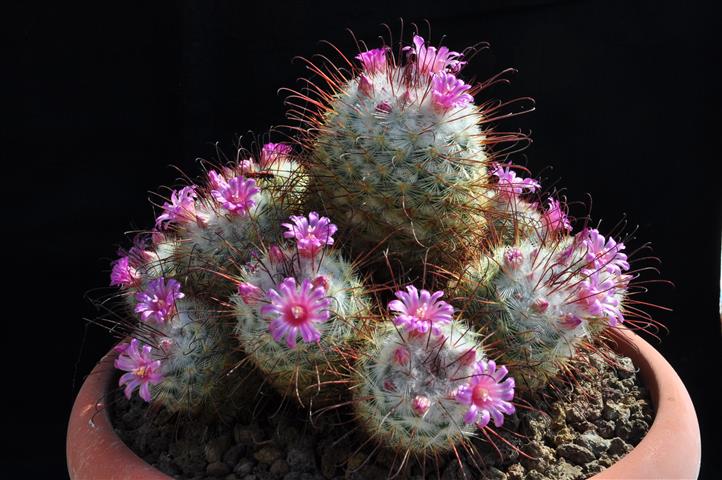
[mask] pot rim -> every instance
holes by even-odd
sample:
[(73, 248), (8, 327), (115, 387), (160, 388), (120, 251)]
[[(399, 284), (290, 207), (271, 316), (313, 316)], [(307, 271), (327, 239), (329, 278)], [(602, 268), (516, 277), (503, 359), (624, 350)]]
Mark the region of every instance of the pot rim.
[[(656, 349), (629, 329), (623, 327), (612, 330), (612, 337), (616, 344), (614, 351), (631, 358), (650, 394), (656, 414), (648, 432), (636, 447), (617, 462), (587, 480), (607, 480), (625, 478), (666, 478), (695, 479), (699, 473), (701, 458), (701, 441), (696, 412), (686, 388), (673, 368)], [(106, 406), (107, 394), (115, 369), (113, 363), (117, 353), (111, 350), (98, 363), (85, 380), (73, 405), (67, 432), (66, 455), (71, 480), (102, 479), (116, 480), (141, 478), (149, 480), (167, 480), (172, 478), (146, 462), (128, 448), (113, 429)], [(666, 444), (673, 444), (674, 448), (661, 448)]]

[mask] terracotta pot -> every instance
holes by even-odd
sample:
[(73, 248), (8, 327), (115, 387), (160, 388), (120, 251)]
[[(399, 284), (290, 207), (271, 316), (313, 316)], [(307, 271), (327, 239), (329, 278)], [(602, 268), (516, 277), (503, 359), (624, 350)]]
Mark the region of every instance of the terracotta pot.
[[(693, 479), (698, 477), (701, 455), (701, 442), (696, 414), (689, 395), (679, 377), (666, 360), (648, 343), (633, 333), (619, 330), (615, 332), (618, 343), (618, 352), (631, 358), (640, 372), (643, 383), (649, 389), (656, 414), (649, 432), (635, 448), (621, 460), (591, 479)], [(73, 407), (69, 423), (66, 450), (69, 474), (72, 480), (118, 479), (158, 480), (170, 478), (144, 461), (130, 450), (114, 432), (104, 402), (105, 394), (109, 391), (114, 371), (113, 361), (116, 354), (111, 352), (102, 359), (84, 382)]]

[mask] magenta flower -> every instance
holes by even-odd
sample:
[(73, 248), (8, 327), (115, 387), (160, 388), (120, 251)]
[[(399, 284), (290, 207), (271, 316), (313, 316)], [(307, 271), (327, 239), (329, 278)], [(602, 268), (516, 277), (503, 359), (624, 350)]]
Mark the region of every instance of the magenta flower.
[(244, 159), (239, 162), (238, 166), (238, 170), (244, 175), (255, 171), (256, 170), (256, 166), (255, 162), (251, 159)]
[(410, 357), (410, 352), (406, 347), (400, 346), (395, 349), (393, 354), (393, 358), (396, 363), (400, 365), (405, 365), (409, 363)]
[(504, 252), (504, 263), (512, 269), (516, 269), (522, 264), (524, 259), (523, 254), (520, 249), (515, 247), (511, 247)]
[(458, 388), (455, 396), (457, 401), (465, 405), (470, 405), (464, 417), (464, 423), (474, 423), (480, 428), (484, 428), (492, 419), (496, 427), (501, 427), (504, 422), (503, 414), (509, 415), (514, 413), (515, 409), (511, 401), (514, 397), (515, 382), (511, 377), (501, 381), (508, 373), (507, 367), (502, 366), (497, 369), (496, 364), (493, 360), (477, 362), (476, 371), (468, 383)]
[(373, 89), (374, 85), (370, 78), (366, 74), (362, 74), (359, 76), (358, 87), (359, 91), (365, 95), (369, 96), (373, 93)]
[(432, 294), (423, 288), (420, 292), (412, 285), (406, 287), (407, 292), (397, 291), (395, 294), (398, 300), (389, 301), (388, 308), (397, 313), (393, 320), (396, 325), (400, 326), (410, 333), (424, 334), (431, 329), (434, 335), (441, 335), (439, 325), (451, 322), (454, 311), (453, 307), (447, 303), (438, 299), (444, 295), (443, 291), (437, 291)]
[(625, 254), (620, 251), (625, 249), (624, 243), (617, 243), (614, 239), (610, 238), (608, 240), (595, 229), (589, 229), (579, 233), (587, 249), (586, 260), (589, 264), (589, 269), (598, 270), (603, 269), (611, 273), (619, 274), (623, 271), (627, 271), (630, 267)]
[(319, 275), (313, 279), (312, 284), (314, 288), (322, 287), (326, 291), (329, 287), (330, 283), (328, 277), (323, 275)]
[(173, 191), (171, 195), (171, 203), (164, 202), (162, 209), (164, 213), (157, 217), (155, 224), (156, 228), (162, 229), (167, 227), (168, 223), (183, 223), (197, 221), (195, 206), (195, 201), (197, 194), (195, 190), (196, 186), (188, 186), (178, 191)]
[(180, 292), (180, 283), (173, 279), (168, 279), (167, 285), (163, 276), (150, 282), (146, 290), (136, 293), (135, 298), (138, 303), (135, 308), (135, 312), (140, 314), (141, 319), (147, 322), (152, 320), (162, 324), (170, 320), (176, 314), (176, 300), (186, 296)]
[(564, 328), (569, 330), (573, 330), (582, 324), (583, 320), (578, 316), (574, 314), (570, 313), (565, 313), (561, 318), (559, 324)]
[(220, 189), (215, 189), (210, 192), (213, 197), (221, 206), (232, 214), (240, 216), (247, 215), (249, 211), (256, 203), (253, 197), (261, 191), (256, 187), (256, 183), (254, 179), (247, 179), (244, 177), (233, 177), (224, 185), (219, 185)]
[(526, 190), (530, 192), (534, 192), (542, 187), (536, 180), (529, 178), (521, 178), (516, 176), (516, 172), (511, 169), (511, 162), (505, 167), (499, 164), (494, 164), (490, 173), (498, 178), (498, 191), (504, 198), (512, 199), (522, 194)]
[(272, 263), (279, 263), (285, 260), (285, 255), (281, 249), (278, 245), (272, 244), (269, 248), (268, 254), (269, 258)]
[(466, 62), (458, 60), (463, 54), (450, 50), (444, 46), (438, 48), (431, 46), (426, 48), (424, 39), (418, 35), (414, 35), (413, 40), (413, 46), (404, 47), (403, 51), (405, 51), (414, 58), (416, 70), (422, 74), (432, 74), (444, 73), (447, 71), (454, 73), (458, 72)]
[(128, 372), (121, 376), (119, 384), (121, 386), (125, 385), (124, 393), (127, 398), (130, 398), (133, 391), (138, 387), (140, 397), (147, 402), (151, 401), (150, 385), (157, 385), (163, 380), (163, 376), (159, 371), (161, 367), (161, 360), (153, 360), (151, 355), (152, 347), (147, 345), (142, 346), (134, 337), (114, 362), (115, 368)]
[(318, 212), (310, 212), (307, 218), (303, 216), (291, 216), (290, 219), (293, 223), (284, 223), (281, 225), (289, 230), (283, 233), (285, 238), (295, 238), (297, 243), (297, 247), (300, 254), (304, 256), (312, 257), (326, 245), (332, 245), (334, 242), (333, 236), (337, 230), (337, 226), (331, 223), (329, 218), (325, 217), (319, 217)]
[(552, 231), (560, 231), (564, 230), (571, 233), (572, 227), (566, 214), (562, 208), (561, 203), (557, 200), (550, 198), (548, 201), (548, 206), (542, 217), (547, 230)]
[(305, 278), (298, 291), (295, 278), (290, 277), (283, 280), (278, 286), (278, 290), (270, 289), (267, 294), (271, 304), (265, 305), (261, 308), (261, 313), (273, 318), (268, 328), (274, 340), (279, 343), (285, 336), (289, 348), (295, 348), (299, 331), (304, 342), (317, 342), (321, 335), (315, 324), (322, 323), (328, 320), (330, 316), (328, 308), (332, 300), (325, 296), (325, 290), (321, 287), (313, 287), (312, 282)]
[(292, 148), (290, 145), (282, 143), (267, 143), (262, 148), (259, 161), (261, 168), (268, 168), (275, 162), (289, 156), (292, 152)]
[(135, 268), (139, 268), (154, 260), (154, 252), (147, 250), (141, 245), (137, 245), (132, 247), (131, 247), (127, 254), (129, 261), (130, 266)]
[(454, 108), (463, 107), (473, 101), (473, 97), (466, 92), (472, 87), (461, 80), (456, 78), (452, 73), (441, 72), (434, 75), (432, 79), (432, 100), (435, 106), (440, 109), (445, 111)]
[(391, 112), (392, 108), (390, 104), (387, 101), (383, 101), (376, 105), (375, 110), (377, 113), (382, 114), (387, 114)]
[(257, 302), (262, 296), (262, 290), (258, 287), (248, 282), (242, 282), (238, 284), (237, 290), (239, 295), (245, 304), (253, 304)]
[(118, 252), (119, 257), (128, 256), (128, 264), (135, 269), (142, 267), (154, 259), (154, 252), (147, 250), (148, 244), (152, 242), (153, 238), (152, 232), (150, 235), (146, 234), (136, 234), (133, 239), (133, 245), (129, 250), (119, 249)]
[(123, 256), (115, 261), (112, 266), (110, 286), (128, 287), (136, 284), (140, 278), (140, 276), (135, 268), (130, 265), (129, 258), (128, 256)]
[(209, 181), (210, 186), (212, 190), (221, 190), (228, 187), (228, 184), (224, 176), (220, 174), (214, 170), (210, 170), (208, 173)]
[(355, 58), (361, 62), (365, 71), (370, 74), (372, 74), (385, 71), (387, 64), (387, 58), (386, 56), (387, 48), (377, 48), (365, 52), (359, 53)]
[(620, 308), (620, 303), (619, 298), (615, 295), (617, 288), (614, 277), (608, 278), (601, 280), (599, 272), (593, 272), (586, 280), (582, 282), (579, 294), (579, 301), (585, 305), (587, 311), (593, 316), (606, 318), (610, 326), (613, 327), (623, 322), (624, 318)]
[(415, 414), (422, 416), (427, 412), (431, 405), (430, 399), (426, 396), (422, 395), (418, 395), (413, 398), (411, 407)]

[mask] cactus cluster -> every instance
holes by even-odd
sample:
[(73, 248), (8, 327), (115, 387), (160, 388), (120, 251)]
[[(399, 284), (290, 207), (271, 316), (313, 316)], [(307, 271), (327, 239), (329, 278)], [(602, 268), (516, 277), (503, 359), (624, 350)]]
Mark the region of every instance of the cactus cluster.
[(473, 96), (493, 81), (473, 86), (457, 77), (465, 61), (461, 53), (429, 45), (416, 34), (397, 60), (387, 46), (360, 52), (352, 69), (309, 67), (330, 84), (330, 91), (316, 85), (317, 100), (295, 93), (289, 101), (309, 100), (317, 111), (292, 106), (289, 116), (307, 123), (296, 138), (297, 148), (277, 143), (266, 144), (255, 159), (241, 156), (232, 164), (207, 170), (196, 184), (175, 189), (161, 207), (152, 232), (139, 236), (112, 266), (111, 285), (119, 287), (129, 314), (128, 338), (117, 347), (120, 382), (129, 397), (136, 389), (142, 399), (173, 412), (219, 411), (232, 390), (249, 388), (237, 367), (250, 366), (282, 396), (305, 408), (345, 406), (368, 436), (385, 447), (421, 457), (453, 450), (489, 428), (500, 428), (522, 398), (544, 388), (611, 329), (621, 326), (629, 312), (629, 285), (634, 279), (623, 245), (586, 226), (575, 234), (563, 200), (541, 196), (541, 184), (510, 163), (498, 163), (488, 145), (505, 139), (487, 126), (503, 103), (488, 101), (475, 105)]
[[(217, 170), (209, 170), (200, 186), (189, 185), (173, 191), (165, 203), (152, 231), (136, 236), (133, 247), (126, 251), (113, 264), (110, 285), (120, 287), (124, 301), (132, 317), (123, 323), (132, 341), (131, 358), (121, 353), (118, 361), (125, 366), (126, 395), (133, 390), (128, 385), (143, 387), (143, 398), (172, 412), (220, 411), (228, 402), (227, 373), (243, 361), (233, 334), (235, 325), (217, 302), (233, 293), (234, 285), (227, 277), (252, 260), (253, 249), (280, 234), (281, 228), (277, 220), (298, 202), (303, 189), (303, 181), (298, 173), (300, 166), (292, 159), (290, 145), (270, 143), (264, 146), (256, 160), (244, 158)], [(150, 358), (154, 367), (146, 369)], [(129, 380), (135, 374), (136, 381)]]

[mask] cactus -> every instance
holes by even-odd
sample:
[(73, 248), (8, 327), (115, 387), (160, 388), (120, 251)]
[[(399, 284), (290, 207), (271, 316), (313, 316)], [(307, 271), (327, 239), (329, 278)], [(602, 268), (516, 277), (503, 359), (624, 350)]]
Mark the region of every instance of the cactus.
[[(434, 263), (446, 265), (452, 252), (461, 253), (459, 246), (472, 242), (483, 230), (491, 191), (487, 171), (491, 156), (486, 144), (501, 141), (485, 125), (498, 105), (481, 107), (474, 105), (471, 93), (477, 90), (455, 76), (465, 63), (460, 53), (425, 45), (424, 38), (414, 35), (413, 46), (404, 48), (408, 61), (399, 63), (384, 47), (360, 53), (357, 57), (362, 68), (354, 68), (352, 78), (339, 80), (339, 70), (324, 76), (333, 91), (321, 94), (312, 103), (321, 106), (312, 120), (304, 110), (303, 120), (311, 123), (311, 137), (304, 140), (309, 146), (310, 203), (324, 209), (345, 229), (351, 230), (354, 251), (363, 252), (386, 243), (391, 254), (398, 256), (410, 264), (426, 256)], [(289, 101), (292, 105), (302, 94), (294, 92)], [(288, 115), (294, 119), (302, 114), (294, 108)], [(320, 74), (321, 68), (311, 64), (311, 70)], [(507, 140), (518, 139), (524, 136), (507, 135)]]
[[(317, 405), (327, 403), (338, 395), (338, 391), (325, 385), (339, 378), (344, 367), (343, 351), (355, 342), (369, 308), (364, 289), (353, 267), (343, 259), (339, 251), (325, 248), (333, 243), (333, 234), (337, 228), (327, 219), (311, 212), (308, 217), (291, 216), (292, 223), (285, 223), (286, 237), (296, 239), (295, 247), (273, 245), (250, 265), (238, 286), (238, 294), (232, 298), (237, 322), (235, 329), (241, 345), (251, 361), (278, 391), (285, 395), (293, 396), (303, 404), (312, 399)], [(296, 342), (299, 332), (303, 342)]]
[(376, 439), (385, 447), (421, 456), (434, 455), (451, 449), (474, 436), (477, 428), (485, 428), (491, 418), (498, 428), (504, 423), (503, 414), (513, 414), (514, 379), (502, 380), (506, 373), (506, 367), (496, 368), (494, 361), (486, 359), (479, 335), (459, 321), (451, 319), (452, 307), (439, 299), (442, 292), (433, 294), (421, 289), (421, 294), (413, 287), (408, 287), (408, 292), (397, 292), (400, 299), (389, 303), (389, 309), (398, 311), (393, 325), (387, 322), (378, 327), (369, 340), (370, 347), (356, 371), (355, 387), (353, 391), (355, 416), (371, 437)]
[[(330, 84), (331, 92), (312, 84), (318, 99), (294, 91), (289, 101), (309, 101), (293, 107), (288, 117), (305, 123), (294, 140), (305, 149), (295, 158), (287, 144), (267, 143), (254, 160), (240, 155), (233, 164), (208, 170), (200, 182), (171, 192), (151, 232), (137, 236), (132, 247), (112, 264), (111, 280), (134, 319), (122, 321), (129, 338), (117, 347), (120, 383), (128, 397), (137, 390), (143, 400), (174, 413), (224, 415), (248, 405), (248, 399), (236, 404), (234, 392), (256, 392), (250, 378), (238, 376), (239, 368), (252, 368), (277, 392), (319, 412), (349, 407), (358, 425), (383, 447), (419, 458), (475, 448), (469, 441), (480, 434), (491, 441), (487, 428), (504, 426), (505, 416), (515, 413), (515, 392), (527, 401), (604, 340), (609, 329), (638, 318), (653, 324), (629, 297), (632, 276), (624, 246), (587, 227), (575, 234), (563, 200), (542, 197), (540, 183), (509, 163), (496, 163), (488, 145), (525, 139), (524, 135), (492, 132), (487, 123), (513, 114), (500, 112), (510, 103), (473, 104), (473, 94), (500, 80), (499, 76), (474, 88), (456, 77), (464, 63), (460, 53), (429, 46), (416, 34), (400, 60), (385, 47), (361, 52), (350, 70), (309, 64), (311, 70)], [(391, 283), (378, 272), (378, 261), (401, 267), (401, 276), (391, 271), (393, 283), (408, 285), (382, 308)], [(428, 285), (444, 285), (451, 299), (443, 302), (444, 291), (419, 290), (410, 283), (420, 278)], [(334, 236), (340, 228), (346, 241), (337, 243)]]
[(188, 186), (172, 193), (170, 201), (163, 204), (163, 213), (156, 219), (156, 229), (165, 230), (170, 238), (173, 251), (168, 257), (174, 269), (174, 275), (182, 281), (189, 291), (213, 292), (217, 298), (225, 298), (230, 292), (231, 284), (223, 278), (229, 266), (243, 264), (250, 260), (248, 253), (255, 246), (275, 237), (279, 232), (277, 219), (286, 216), (286, 212), (298, 202), (304, 188), (298, 166), (290, 155), (290, 149), (287, 145), (270, 143), (263, 146), (258, 163), (250, 159), (241, 160), (234, 166), (208, 172), (207, 185), (202, 188)]
[(230, 334), (230, 325), (215, 318), (211, 307), (199, 301), (187, 299), (180, 291), (180, 284), (171, 278), (167, 283), (162, 277), (149, 283), (149, 287), (136, 295), (136, 311), (140, 317), (140, 323), (135, 327), (130, 343), (121, 343), (115, 348), (120, 354), (115, 363), (116, 367), (126, 372), (120, 379), (120, 384), (125, 386), (125, 393), (128, 398), (134, 389), (138, 387), (141, 398), (169, 411), (196, 414), (200, 412), (220, 412), (225, 410), (232, 396), (227, 387), (226, 374), (241, 359), (233, 347), (233, 340)]
[[(515, 244), (498, 246), (470, 263), (457, 282), (459, 303), (474, 325), (487, 328), (500, 345), (500, 357), (510, 368), (520, 387), (532, 390), (545, 386), (584, 345), (597, 338), (609, 327), (615, 327), (624, 321), (624, 302), (631, 276), (624, 273), (629, 267), (623, 245), (611, 239), (607, 240), (594, 229), (585, 229), (574, 236), (547, 237), (546, 243), (537, 238), (521, 240)], [(560, 218), (557, 231), (565, 229), (566, 221)]]

